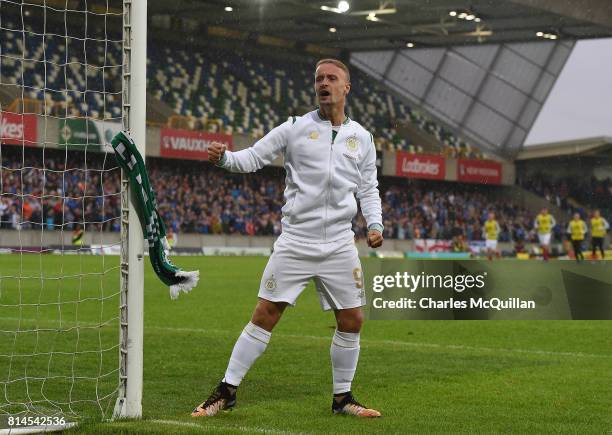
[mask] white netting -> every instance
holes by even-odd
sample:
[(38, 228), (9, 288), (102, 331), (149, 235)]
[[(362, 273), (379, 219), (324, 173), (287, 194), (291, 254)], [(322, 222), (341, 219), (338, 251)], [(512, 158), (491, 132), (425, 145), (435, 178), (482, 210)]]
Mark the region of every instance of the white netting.
[(111, 416), (119, 384), (119, 264), (121, 212), (121, 174), (105, 142), (121, 127), (122, 105), (122, 45), (123, 3), (115, 0), (38, 0), (22, 1), (0, 0), (0, 369), (0, 430), (10, 416), (62, 415), (72, 419), (84, 417), (103, 418)]

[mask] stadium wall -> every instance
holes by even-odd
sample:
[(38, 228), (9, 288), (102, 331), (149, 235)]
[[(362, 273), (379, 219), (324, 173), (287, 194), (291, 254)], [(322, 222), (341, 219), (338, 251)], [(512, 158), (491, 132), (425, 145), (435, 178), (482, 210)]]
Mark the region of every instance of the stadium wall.
[[(180, 233), (175, 247), (178, 253), (205, 253), (209, 255), (214, 254), (216, 249), (230, 248), (226, 253), (232, 253), (231, 248), (245, 248), (252, 249), (255, 254), (261, 255), (265, 252), (269, 253), (277, 237), (270, 236), (218, 235)], [(66, 231), (14, 230), (2, 229), (0, 233), (0, 250), (22, 249), (26, 252), (38, 253), (43, 249), (53, 250), (62, 247), (68, 251), (72, 245), (72, 231)], [(118, 248), (121, 234), (114, 232), (86, 231), (83, 236), (82, 247), (86, 249), (103, 245), (109, 247), (114, 246)], [(379, 253), (390, 255), (416, 250), (414, 240), (401, 240), (387, 239)], [(360, 256), (366, 257), (373, 252), (367, 245), (366, 241), (362, 239), (356, 242)], [(499, 243), (499, 248), (503, 251), (512, 251), (514, 246), (510, 243)], [(72, 249), (78, 249), (75, 245)]]

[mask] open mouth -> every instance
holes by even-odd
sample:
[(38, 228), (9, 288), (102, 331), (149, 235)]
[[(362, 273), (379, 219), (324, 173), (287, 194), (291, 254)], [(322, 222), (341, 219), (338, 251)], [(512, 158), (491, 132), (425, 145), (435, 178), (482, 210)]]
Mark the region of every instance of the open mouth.
[(330, 92), (326, 90), (322, 90), (319, 92), (319, 96), (323, 97), (324, 96), (329, 96), (330, 94)]

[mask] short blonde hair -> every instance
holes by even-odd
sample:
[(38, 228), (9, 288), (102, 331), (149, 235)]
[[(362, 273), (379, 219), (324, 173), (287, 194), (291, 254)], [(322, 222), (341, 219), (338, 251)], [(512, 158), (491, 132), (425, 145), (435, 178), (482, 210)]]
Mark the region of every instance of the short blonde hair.
[(347, 82), (351, 83), (350, 82), (350, 73), (348, 67), (342, 61), (332, 58), (326, 58), (318, 61), (316, 65), (315, 69), (319, 67), (320, 65), (328, 63), (336, 66), (343, 70), (346, 76)]

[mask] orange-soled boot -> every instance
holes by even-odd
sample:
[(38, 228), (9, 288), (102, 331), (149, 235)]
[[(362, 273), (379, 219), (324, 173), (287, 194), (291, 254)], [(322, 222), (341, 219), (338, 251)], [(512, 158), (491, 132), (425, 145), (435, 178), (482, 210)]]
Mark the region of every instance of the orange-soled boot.
[(355, 400), (351, 392), (348, 392), (334, 395), (334, 398), (332, 402), (332, 412), (335, 414), (344, 414), (367, 418), (373, 418), (380, 417), (381, 413), (376, 410), (368, 408)]
[(215, 415), (222, 411), (227, 411), (232, 409), (236, 403), (236, 392), (237, 388), (222, 381), (213, 391), (207, 400), (194, 409), (191, 414), (192, 417), (210, 417)]

